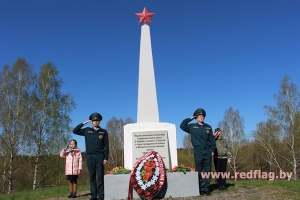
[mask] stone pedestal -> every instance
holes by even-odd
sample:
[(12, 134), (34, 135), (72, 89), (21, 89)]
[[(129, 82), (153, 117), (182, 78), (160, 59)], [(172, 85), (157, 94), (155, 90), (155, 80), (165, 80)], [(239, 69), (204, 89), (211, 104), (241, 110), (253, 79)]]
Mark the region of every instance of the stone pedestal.
[[(164, 190), (158, 195), (158, 199), (166, 198), (170, 197), (174, 198), (179, 197), (184, 197), (199, 196), (199, 192), (198, 173), (196, 172), (188, 172), (185, 174), (182, 172), (174, 172), (172, 173), (167, 173), (167, 178), (165, 183)], [(108, 200), (115, 199), (113, 200), (127, 199), (130, 174), (126, 174), (122, 175), (104, 175), (105, 183), (105, 199)], [(133, 199), (140, 199), (134, 189), (133, 190)]]

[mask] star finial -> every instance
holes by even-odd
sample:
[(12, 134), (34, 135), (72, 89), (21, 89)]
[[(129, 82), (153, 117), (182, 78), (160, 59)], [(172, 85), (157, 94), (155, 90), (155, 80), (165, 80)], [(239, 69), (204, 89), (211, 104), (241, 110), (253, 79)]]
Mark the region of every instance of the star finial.
[(140, 17), (139, 25), (140, 24), (143, 22), (146, 22), (144, 23), (149, 22), (147, 23), (151, 24), (151, 20), (149, 19), (155, 14), (153, 13), (149, 13), (146, 8), (145, 6), (144, 9), (142, 13), (134, 13), (139, 17)]

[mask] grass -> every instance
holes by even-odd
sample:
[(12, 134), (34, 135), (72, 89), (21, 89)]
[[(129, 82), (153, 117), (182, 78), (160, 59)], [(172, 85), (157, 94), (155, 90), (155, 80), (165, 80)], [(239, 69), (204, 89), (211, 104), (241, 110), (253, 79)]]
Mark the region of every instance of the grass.
[[(29, 190), (11, 193), (11, 194), (0, 195), (0, 199), (3, 200), (40, 200), (57, 197), (63, 196), (67, 196), (69, 194), (69, 190), (67, 185), (65, 186), (59, 186), (43, 188), (38, 189), (34, 190)], [(87, 186), (79, 186), (78, 188), (78, 192), (83, 191), (89, 190), (89, 185)]]
[[(279, 180), (270, 181), (264, 180), (241, 180), (237, 181), (229, 180), (227, 182), (229, 186), (228, 191), (224, 193), (219, 191), (215, 188), (212, 188), (213, 190), (212, 194), (217, 196), (218, 195), (223, 195), (226, 193), (232, 193), (231, 196), (235, 199), (244, 198), (248, 195), (250, 197), (245, 199), (257, 199), (253, 198), (258, 192), (257, 196), (261, 195), (259, 193), (266, 193), (272, 194), (277, 197), (274, 199), (300, 199), (300, 180), (295, 181)], [(64, 186), (60, 186), (43, 188), (35, 190), (29, 190), (25, 191), (17, 192), (10, 194), (0, 195), (0, 200), (43, 200), (58, 197), (65, 197), (68, 193), (68, 185)], [(78, 192), (79, 193), (82, 191), (89, 191), (89, 186), (83, 186), (79, 185)], [(211, 186), (216, 187), (215, 181), (211, 181)], [(241, 190), (246, 192), (244, 194), (240, 194)], [(167, 197), (164, 199), (173, 199), (168, 197)], [(112, 187), (111, 185), (106, 187)], [(233, 197), (232, 194), (236, 194)], [(89, 196), (85, 198), (89, 199)], [(259, 199), (263, 198), (258, 198)]]

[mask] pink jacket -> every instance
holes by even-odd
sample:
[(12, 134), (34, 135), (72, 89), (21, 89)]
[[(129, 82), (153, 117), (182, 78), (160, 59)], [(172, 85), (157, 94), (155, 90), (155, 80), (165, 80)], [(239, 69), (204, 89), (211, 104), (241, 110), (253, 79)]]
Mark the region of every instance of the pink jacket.
[(60, 157), (65, 158), (66, 158), (65, 173), (67, 175), (78, 175), (78, 170), (82, 170), (82, 158), (80, 150), (77, 148), (71, 150), (70, 149), (64, 150), (66, 149), (62, 149), (62, 150), (60, 153)]

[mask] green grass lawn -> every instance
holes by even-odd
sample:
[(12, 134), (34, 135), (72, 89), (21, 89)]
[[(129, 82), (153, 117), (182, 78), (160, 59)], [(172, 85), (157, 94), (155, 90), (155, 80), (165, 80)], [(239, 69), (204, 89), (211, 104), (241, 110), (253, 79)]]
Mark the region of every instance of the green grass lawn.
[[(18, 192), (13, 193), (4, 195), (0, 195), (0, 199), (3, 200), (40, 200), (50, 198), (58, 197), (62, 196), (66, 196), (69, 194), (69, 190), (67, 185), (65, 186), (59, 186), (43, 188), (38, 189), (34, 190), (29, 190)], [(89, 190), (89, 186), (79, 186), (78, 188), (78, 192), (82, 191)]]
[[(279, 180), (270, 181), (264, 180), (245, 180), (235, 181), (229, 180), (227, 182), (229, 186), (227, 193), (239, 193), (240, 189), (243, 188), (248, 192), (243, 195), (246, 195), (252, 193), (256, 193), (262, 191), (266, 192), (267, 191), (272, 192), (274, 191), (276, 195), (276, 199), (300, 199), (300, 180), (295, 181)], [(19, 192), (11, 193), (13, 194), (0, 195), (0, 200), (40, 200), (58, 197), (63, 197), (68, 195), (68, 186), (47, 187), (35, 190), (31, 190)], [(78, 192), (83, 191), (88, 191), (90, 186), (80, 186), (79, 184)], [(215, 188), (212, 192), (213, 195), (221, 195), (221, 192), (216, 189)], [(79, 198), (82, 199), (89, 199), (90, 195), (85, 198)], [(212, 181), (212, 186), (216, 184)], [(236, 198), (239, 199), (238, 195)], [(251, 188), (256, 188), (252, 190)]]

